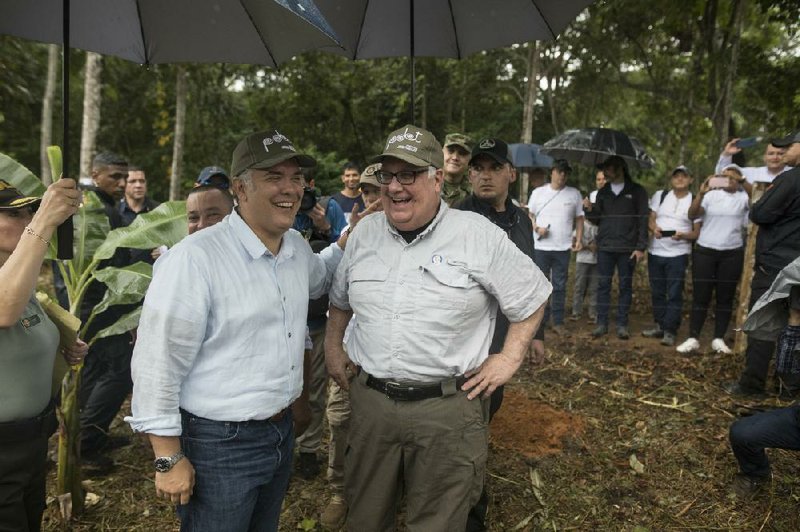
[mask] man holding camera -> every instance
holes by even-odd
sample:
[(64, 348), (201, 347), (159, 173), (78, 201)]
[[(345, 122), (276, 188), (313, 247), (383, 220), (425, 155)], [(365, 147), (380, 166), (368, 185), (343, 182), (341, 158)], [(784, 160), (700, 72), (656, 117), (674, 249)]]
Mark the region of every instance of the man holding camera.
[(321, 240), (330, 243), (336, 242), (342, 231), (347, 225), (346, 217), (342, 209), (336, 201), (332, 201), (330, 196), (317, 197), (317, 192), (314, 186), (314, 180), (307, 171), (303, 171), (306, 178), (306, 184), (301, 202), (300, 209), (295, 217), (293, 228), (301, 233), (309, 241)]

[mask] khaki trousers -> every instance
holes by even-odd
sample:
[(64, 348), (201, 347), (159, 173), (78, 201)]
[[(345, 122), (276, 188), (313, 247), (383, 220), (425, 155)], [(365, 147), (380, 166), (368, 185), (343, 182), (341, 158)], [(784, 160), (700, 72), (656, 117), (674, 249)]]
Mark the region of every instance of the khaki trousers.
[(306, 431), (299, 437), (295, 439), (299, 452), (304, 453), (315, 453), (320, 450), (322, 441), (324, 416), (326, 408), (328, 376), (324, 356), (324, 344), (325, 328), (309, 332), (313, 345), (311, 361), (311, 372), (309, 384), (309, 398), (311, 413), (311, 421)]
[(362, 373), (351, 381), (350, 396), (352, 411), (345, 461), (345, 494), (349, 508), (347, 529), (351, 531), (394, 531), (398, 500), (404, 495), (406, 503), (406, 524), (408, 530), (421, 532), (464, 531), (469, 510), (478, 500), (481, 493), (487, 458), (489, 406), (489, 400), (466, 400), (466, 393), (459, 391), (452, 395), (417, 401), (395, 401), (366, 386), (366, 373)]
[(328, 402), (326, 413), (330, 431), (327, 478), (331, 488), (336, 495), (344, 496), (344, 462), (351, 411), (349, 393), (340, 387), (332, 378), (329, 383)]

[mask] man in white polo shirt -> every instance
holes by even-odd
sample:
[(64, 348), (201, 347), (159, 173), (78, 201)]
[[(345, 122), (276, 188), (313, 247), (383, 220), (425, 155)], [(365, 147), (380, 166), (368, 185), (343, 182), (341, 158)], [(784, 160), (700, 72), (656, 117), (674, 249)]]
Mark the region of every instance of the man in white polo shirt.
[(678, 166), (672, 172), (670, 180), (671, 189), (659, 190), (651, 197), (649, 227), (652, 234), (648, 252), (648, 270), (655, 327), (642, 332), (643, 337), (662, 338), (661, 345), (673, 346), (681, 319), (683, 286), (689, 259), (692, 249), (692, 241), (696, 239), (699, 233), (700, 224), (691, 220), (687, 214), (692, 201), (692, 195), (689, 188), (693, 180), (686, 166)]
[[(550, 278), (553, 288), (553, 294), (544, 317), (544, 323), (548, 324), (552, 310), (552, 330), (558, 334), (563, 334), (564, 314), (570, 251), (579, 251), (582, 246), (584, 216), (581, 193), (576, 189), (565, 184), (572, 169), (566, 160), (560, 159), (555, 161), (550, 174), (550, 183), (534, 189), (528, 203), (529, 214), (533, 222), (535, 245), (534, 260), (545, 275)], [(573, 229), (576, 235), (573, 241)]]

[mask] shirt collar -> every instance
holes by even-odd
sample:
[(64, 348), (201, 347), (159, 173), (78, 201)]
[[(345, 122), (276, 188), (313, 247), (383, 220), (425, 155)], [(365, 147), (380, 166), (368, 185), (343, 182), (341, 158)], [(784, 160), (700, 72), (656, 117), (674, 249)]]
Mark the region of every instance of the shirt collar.
[[(431, 232), (432, 232), (444, 216), (446, 212), (449, 208), (446, 202), (440, 198), (440, 204), (438, 212), (430, 224), (411, 244), (422, 238), (424, 238)], [(389, 221), (388, 216), (386, 218), (390, 233), (391, 233), (401, 239), (402, 237), (396, 228)]]
[[(272, 253), (268, 250), (264, 244), (247, 224), (235, 209), (234, 209), (228, 217), (228, 222), (231, 228), (233, 234), (240, 242), (252, 259), (257, 259), (265, 255), (269, 257), (273, 257)], [(281, 260), (286, 260), (290, 258), (294, 255), (294, 247), (291, 240), (283, 236), (280, 250), (277, 258)]]

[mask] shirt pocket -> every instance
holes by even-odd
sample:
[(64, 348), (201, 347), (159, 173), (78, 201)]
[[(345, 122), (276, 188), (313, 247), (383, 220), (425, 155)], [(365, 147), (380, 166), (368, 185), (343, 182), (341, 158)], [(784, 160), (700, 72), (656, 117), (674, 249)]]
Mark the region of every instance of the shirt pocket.
[(364, 259), (355, 264), (350, 272), (348, 294), (350, 306), (359, 314), (359, 320), (365, 323), (375, 319), (379, 319), (386, 314), (386, 296), (385, 298), (386, 283), (389, 277), (390, 270), (382, 260), (376, 256)]
[(467, 305), (469, 289), (474, 283), (465, 269), (459, 266), (445, 262), (426, 264), (421, 267), (420, 292), (418, 296), (415, 314), (419, 328), (429, 330), (433, 328), (442, 333), (455, 332), (459, 331), (463, 323)]

